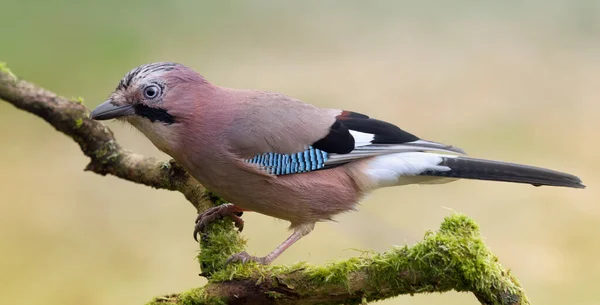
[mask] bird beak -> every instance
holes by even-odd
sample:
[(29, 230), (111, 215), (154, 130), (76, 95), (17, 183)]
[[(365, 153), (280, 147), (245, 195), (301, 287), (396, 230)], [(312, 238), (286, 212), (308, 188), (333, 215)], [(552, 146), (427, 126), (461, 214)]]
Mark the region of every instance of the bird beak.
[(134, 115), (135, 113), (133, 106), (129, 105), (115, 105), (112, 100), (109, 99), (95, 108), (90, 114), (90, 118), (96, 120), (105, 120), (112, 119), (125, 116)]

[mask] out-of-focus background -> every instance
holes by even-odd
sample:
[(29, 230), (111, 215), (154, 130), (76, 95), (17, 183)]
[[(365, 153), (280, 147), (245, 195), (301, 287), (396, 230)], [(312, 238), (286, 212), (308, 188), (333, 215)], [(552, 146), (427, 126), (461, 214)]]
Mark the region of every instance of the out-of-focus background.
[[(421, 239), (425, 231), (435, 229), (452, 210), (468, 214), (478, 222), (489, 246), (521, 282), (535, 304), (598, 304), (600, 276), (600, 205), (598, 201), (600, 108), (600, 1), (453, 1), (304, 1), (300, 2), (256, 1), (96, 1), (55, 0), (39, 1), (3, 0), (0, 4), (0, 57), (18, 75), (68, 97), (82, 96), (90, 109), (105, 99), (128, 69), (151, 61), (176, 61), (192, 67), (214, 82), (228, 87), (251, 88), (282, 92), (318, 106), (350, 109), (392, 122), (423, 138), (453, 144), (476, 156), (532, 164), (578, 174), (589, 187), (584, 190), (466, 181), (436, 186), (409, 186), (380, 190), (363, 202), (358, 213), (341, 214), (337, 223), (318, 223), (316, 231), (288, 251), (275, 263), (286, 264), (304, 260), (317, 264), (358, 254), (353, 248), (381, 251)], [(194, 210), (179, 193), (155, 190), (111, 177), (82, 172), (87, 162), (74, 142), (37, 118), (0, 101), (0, 304), (143, 304), (156, 295), (186, 290), (203, 284), (194, 258), (199, 248), (192, 238)], [(249, 239), (249, 252), (263, 255), (287, 237), (286, 222), (247, 212), (245, 234)], [(380, 304), (478, 304), (471, 294), (448, 293), (431, 295), (402, 296)], [(125, 148), (165, 159), (138, 131), (118, 123), (107, 122)]]

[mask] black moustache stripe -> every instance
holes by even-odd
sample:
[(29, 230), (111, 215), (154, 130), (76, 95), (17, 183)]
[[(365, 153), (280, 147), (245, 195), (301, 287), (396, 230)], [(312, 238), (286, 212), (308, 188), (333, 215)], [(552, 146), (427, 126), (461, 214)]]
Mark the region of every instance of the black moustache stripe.
[(175, 123), (175, 117), (168, 113), (165, 109), (159, 108), (155, 108), (151, 107), (141, 104), (136, 104), (134, 107), (136, 115), (149, 119), (152, 122), (156, 122), (156, 121), (164, 123), (169, 125)]

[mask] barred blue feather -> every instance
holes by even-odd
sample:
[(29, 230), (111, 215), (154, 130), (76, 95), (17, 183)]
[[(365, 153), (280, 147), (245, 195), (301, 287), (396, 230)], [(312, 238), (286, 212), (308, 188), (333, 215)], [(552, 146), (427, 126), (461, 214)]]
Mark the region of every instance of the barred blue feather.
[(306, 151), (291, 154), (263, 153), (246, 160), (247, 162), (258, 165), (270, 174), (277, 175), (285, 175), (313, 171), (324, 168), (328, 157), (328, 153), (310, 146)]

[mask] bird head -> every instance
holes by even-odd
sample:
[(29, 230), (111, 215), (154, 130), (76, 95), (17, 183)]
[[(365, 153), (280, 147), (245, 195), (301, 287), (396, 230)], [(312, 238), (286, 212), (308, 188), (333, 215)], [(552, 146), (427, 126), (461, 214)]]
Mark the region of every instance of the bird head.
[(196, 100), (207, 94), (212, 85), (196, 72), (180, 64), (169, 62), (158, 62), (138, 66), (127, 73), (118, 84), (107, 100), (91, 111), (90, 119), (101, 120), (116, 119), (130, 123), (139, 130), (147, 137), (160, 149), (168, 153), (174, 142), (182, 132), (180, 126), (191, 120), (194, 114)]

